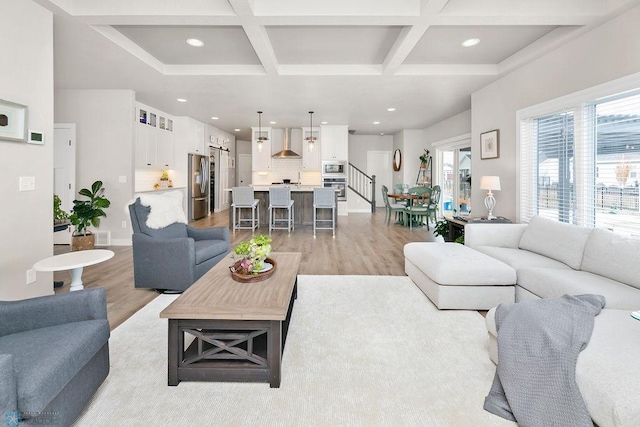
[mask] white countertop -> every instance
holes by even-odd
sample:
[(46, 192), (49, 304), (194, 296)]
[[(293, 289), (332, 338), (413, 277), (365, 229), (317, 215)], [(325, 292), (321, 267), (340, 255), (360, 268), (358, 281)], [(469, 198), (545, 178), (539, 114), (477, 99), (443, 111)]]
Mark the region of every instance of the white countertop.
[[(256, 191), (268, 191), (272, 187), (290, 187), (292, 192), (313, 192), (314, 188), (320, 188), (323, 186), (319, 185), (314, 186), (312, 185), (301, 185), (299, 186), (297, 185), (277, 184), (275, 185), (250, 185)], [(231, 192), (232, 191), (231, 187), (223, 190)]]

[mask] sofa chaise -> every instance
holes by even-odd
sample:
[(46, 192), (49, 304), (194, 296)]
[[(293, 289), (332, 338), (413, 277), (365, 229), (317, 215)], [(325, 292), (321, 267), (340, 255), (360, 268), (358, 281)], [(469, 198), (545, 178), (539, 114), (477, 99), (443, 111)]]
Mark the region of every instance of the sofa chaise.
[[(607, 230), (581, 227), (534, 216), (529, 224), (468, 224), (465, 228), (465, 245), (508, 265), (516, 271), (515, 302), (533, 299), (559, 297), (565, 294), (600, 294), (606, 297), (606, 306), (597, 317), (589, 344), (579, 355), (576, 368), (576, 380), (590, 415), (598, 426), (640, 426), (640, 393), (636, 392), (640, 371), (640, 322), (629, 315), (631, 311), (640, 309), (640, 239), (620, 235)], [(495, 307), (487, 313), (486, 322), (489, 335), (489, 353), (492, 360), (498, 362)]]
[(109, 373), (109, 351), (108, 342), (110, 330), (107, 318), (105, 290), (101, 288), (93, 288), (80, 291), (16, 301), (0, 302), (0, 412), (7, 425), (18, 424), (19, 419), (29, 424), (68, 426), (72, 424)]

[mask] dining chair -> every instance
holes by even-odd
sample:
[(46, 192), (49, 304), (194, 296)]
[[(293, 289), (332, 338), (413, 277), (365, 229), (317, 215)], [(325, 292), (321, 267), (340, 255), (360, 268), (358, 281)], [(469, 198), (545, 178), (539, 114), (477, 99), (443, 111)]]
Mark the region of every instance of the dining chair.
[[(232, 187), (232, 204), (231, 206), (233, 210), (232, 221), (232, 228), (234, 232), (237, 229), (249, 229), (254, 230), (259, 227), (260, 215), (258, 203), (258, 199), (254, 199), (254, 190), (252, 187), (245, 186), (241, 187)], [(251, 218), (242, 218), (242, 209), (251, 209)], [(237, 212), (238, 219), (236, 223), (236, 213)], [(250, 223), (250, 225), (243, 225), (243, 223)]]
[[(275, 229), (285, 229), (290, 233), (294, 226), (294, 202), (291, 198), (291, 187), (270, 187), (269, 192), (269, 205), (268, 209), (269, 213), (269, 232)], [(287, 210), (287, 217), (283, 218), (276, 218), (276, 210)], [(286, 226), (280, 225), (279, 227), (278, 224), (286, 223)]]
[(405, 208), (406, 215), (406, 221), (408, 221), (411, 230), (414, 222), (414, 218), (418, 219), (417, 223), (423, 224), (424, 219), (427, 218), (428, 212), (428, 201), (431, 197), (431, 188), (422, 186), (414, 187), (409, 189), (409, 194), (414, 194), (418, 196), (414, 201)]
[(429, 220), (432, 215), (435, 224), (437, 222), (437, 212), (439, 208), (439, 202), (441, 194), (441, 188), (439, 185), (435, 185), (432, 189), (431, 194), (427, 208), (428, 211), (427, 216), (427, 230), (429, 230)]
[[(394, 195), (395, 194), (402, 194), (404, 188), (404, 184), (394, 184), (392, 187)], [(408, 204), (406, 200), (396, 200), (395, 203), (398, 203), (396, 204), (407, 206)]]
[(386, 211), (385, 220), (386, 224), (389, 225), (392, 212), (396, 214), (396, 216), (401, 215), (399, 219), (402, 223), (404, 217), (403, 217), (406, 206), (404, 204), (394, 203), (389, 203), (388, 191), (388, 187), (382, 184), (382, 193)]

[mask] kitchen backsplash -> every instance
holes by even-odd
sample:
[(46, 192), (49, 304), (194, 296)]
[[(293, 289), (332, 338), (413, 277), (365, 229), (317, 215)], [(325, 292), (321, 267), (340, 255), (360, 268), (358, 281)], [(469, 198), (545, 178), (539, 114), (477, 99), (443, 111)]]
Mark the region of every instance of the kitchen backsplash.
[(271, 171), (266, 173), (262, 172), (261, 173), (253, 172), (253, 185), (269, 185), (274, 182), (280, 182), (284, 179), (289, 179), (293, 182), (298, 182), (298, 172), (300, 172), (301, 180), (301, 184), (306, 185), (321, 185), (321, 175), (320, 171), (302, 171), (302, 159), (271, 159)]
[[(149, 191), (154, 190), (154, 185), (160, 181), (162, 170), (144, 169), (135, 169), (135, 192), (145, 191)], [(169, 179), (173, 181), (173, 170), (169, 170)]]

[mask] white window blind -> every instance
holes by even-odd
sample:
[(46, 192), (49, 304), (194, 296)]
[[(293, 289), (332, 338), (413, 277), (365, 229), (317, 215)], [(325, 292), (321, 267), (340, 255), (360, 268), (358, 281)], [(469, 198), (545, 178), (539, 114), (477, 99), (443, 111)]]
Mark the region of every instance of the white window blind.
[(563, 110), (525, 118), (520, 121), (520, 221), (527, 222), (535, 215), (584, 226), (607, 228), (627, 234), (640, 235), (640, 202), (639, 191), (640, 169), (640, 89), (587, 102)]

